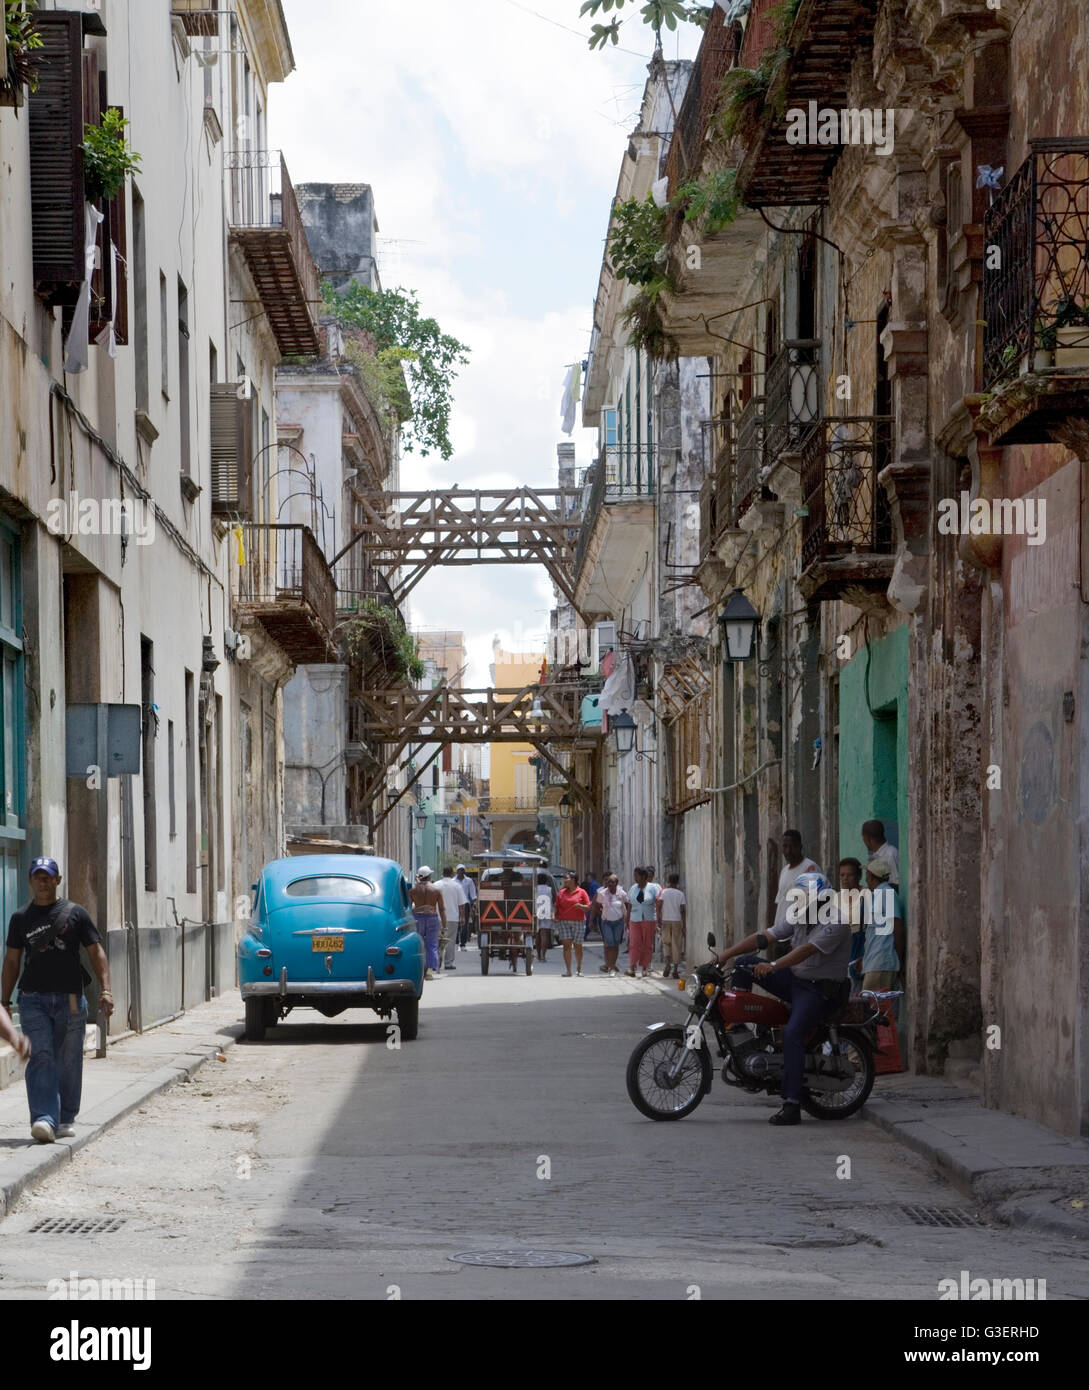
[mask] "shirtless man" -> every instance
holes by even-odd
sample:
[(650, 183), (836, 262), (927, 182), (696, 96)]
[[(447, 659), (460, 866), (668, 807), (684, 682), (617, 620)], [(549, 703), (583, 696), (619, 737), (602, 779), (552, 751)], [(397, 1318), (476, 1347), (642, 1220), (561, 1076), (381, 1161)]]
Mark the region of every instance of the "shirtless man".
[(417, 871), (416, 882), (410, 891), (410, 900), (418, 931), (424, 938), (427, 953), (425, 979), (434, 979), (439, 966), (438, 954), (440, 927), (445, 928), (446, 922), (445, 911), (441, 895), (432, 881), (432, 868), (422, 865)]

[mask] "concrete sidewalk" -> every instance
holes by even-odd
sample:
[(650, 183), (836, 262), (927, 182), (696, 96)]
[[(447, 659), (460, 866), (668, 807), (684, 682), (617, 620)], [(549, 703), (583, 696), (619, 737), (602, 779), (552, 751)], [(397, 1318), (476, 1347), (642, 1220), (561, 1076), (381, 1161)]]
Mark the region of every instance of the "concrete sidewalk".
[[(1005, 1222), (1042, 1229), (1070, 1240), (1089, 1243), (1089, 1141), (1069, 1138), (1031, 1121), (982, 1106), (975, 1087), (938, 1078), (901, 1074), (880, 1076), (861, 1116), (931, 1161), (942, 1175)], [(673, 979), (663, 979), (658, 961), (654, 962), (657, 973), (641, 984), (655, 987), (685, 1008), (688, 1001)], [(596, 973), (601, 957), (600, 943), (586, 943), (587, 968)], [(619, 960), (623, 971), (628, 957), (622, 952)]]
[(23, 1190), (71, 1159), (71, 1155), (158, 1093), (181, 1081), (187, 1081), (205, 1063), (212, 1062), (243, 1033), (243, 1005), (239, 993), (235, 990), (199, 1006), (174, 1021), (111, 1045), (104, 1060), (88, 1054), (84, 1059), (82, 1105), (75, 1124), (75, 1137), (41, 1145), (31, 1138), (25, 1087), (21, 1074), (0, 1093), (0, 1218), (9, 1212)]

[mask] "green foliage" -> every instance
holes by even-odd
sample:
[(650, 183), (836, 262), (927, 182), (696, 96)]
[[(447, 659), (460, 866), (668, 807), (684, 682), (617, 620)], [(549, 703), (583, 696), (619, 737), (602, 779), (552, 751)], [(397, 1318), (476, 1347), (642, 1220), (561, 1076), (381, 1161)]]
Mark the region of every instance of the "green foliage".
[(405, 362), (418, 360), (418, 354), (401, 348), (389, 348), (373, 353), (361, 342), (348, 337), (344, 345), (344, 356), (359, 373), (365, 392), (379, 417), (384, 434), (390, 442), (398, 429), (412, 418), (412, 405), (403, 367)]
[[(662, 28), (675, 32), (680, 23), (690, 22), (704, 28), (711, 13), (709, 6), (686, 4), (679, 0), (643, 0), (640, 13), (645, 24), (651, 27), (655, 35), (656, 46), (660, 46)], [(588, 42), (590, 49), (604, 48), (607, 43), (618, 44), (622, 19), (616, 19), (608, 24), (593, 24)], [(629, 0), (585, 0), (580, 9), (580, 17), (604, 14), (622, 9)], [(633, 4), (640, 0), (631, 0)]]
[(654, 203), (650, 195), (643, 201), (630, 199), (614, 207), (608, 242), (609, 263), (615, 275), (636, 285), (647, 285), (662, 276), (666, 253), (666, 212)]
[(801, 4), (801, 0), (781, 0), (781, 3), (772, 8), (768, 14), (768, 19), (771, 25), (774, 38), (773, 47), (783, 48), (787, 46), (794, 22)]
[(5, 34), (8, 47), (7, 66), (6, 80), (13, 86), (25, 86), (32, 92), (37, 90), (39, 72), (38, 65), (32, 54), (43, 47), (42, 37), (34, 22), (33, 13), (37, 6), (35, 0), (26, 0), (25, 8), (15, 0), (5, 0), (4, 13)]
[(660, 303), (661, 296), (672, 287), (665, 276), (660, 276), (645, 285), (637, 296), (626, 306), (621, 317), (622, 325), (629, 330), (629, 344), (655, 361), (673, 361), (679, 356), (679, 345), (673, 336), (666, 331)]
[(741, 206), (740, 198), (736, 188), (736, 169), (713, 172), (702, 179), (693, 180), (681, 186), (670, 203), (670, 209), (683, 213), (685, 221), (695, 223), (703, 234), (712, 235), (730, 225), (736, 218)]
[[(341, 294), (326, 282), (322, 287), (324, 307), (342, 327), (363, 329), (376, 344), (375, 378), (387, 396), (387, 407), (400, 424), (411, 419), (411, 429), (403, 441), (407, 453), (417, 448), (425, 456), (434, 449), (445, 460), (454, 452), (448, 433), (453, 402), (452, 390), (458, 367), (469, 363), (468, 346), (441, 331), (436, 319), (422, 317), (415, 292), (399, 289), (376, 291), (356, 282)], [(407, 381), (407, 396), (394, 385), (394, 376), (403, 373)]]
[(353, 618), (345, 625), (343, 639), (350, 661), (361, 662), (377, 650), (394, 671), (406, 679), (419, 680), (424, 675), (425, 667), (419, 653), (419, 640), (408, 631), (399, 612), (391, 606), (380, 604), (376, 599), (365, 599)]
[(86, 194), (89, 201), (110, 200), (117, 195), (129, 174), (139, 172), (141, 157), (130, 149), (125, 137), (125, 130), (130, 124), (117, 108), (109, 108), (103, 113), (99, 126), (86, 125), (84, 142), (81, 147), (83, 152)]
[(775, 94), (776, 84), (791, 53), (788, 48), (780, 46), (766, 49), (756, 69), (733, 68), (724, 77), (721, 89), (722, 105), (715, 119), (718, 134), (726, 140), (751, 134), (766, 106), (780, 109), (782, 93)]

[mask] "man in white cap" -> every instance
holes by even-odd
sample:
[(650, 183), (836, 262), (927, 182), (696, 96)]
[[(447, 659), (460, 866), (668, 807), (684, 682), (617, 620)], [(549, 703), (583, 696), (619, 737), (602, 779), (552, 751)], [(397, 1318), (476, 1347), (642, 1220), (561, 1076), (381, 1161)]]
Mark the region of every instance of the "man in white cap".
[(865, 919), (865, 943), (861, 961), (863, 990), (893, 990), (904, 963), (904, 929), (898, 895), (890, 883), (891, 867), (887, 859), (875, 856), (869, 860), (865, 869), (870, 898), (870, 907)]
[(434, 979), (439, 967), (439, 938), (441, 926), (445, 926), (445, 911), (442, 898), (432, 881), (432, 869), (425, 865), (417, 869), (416, 882), (410, 892), (410, 899), (418, 933), (424, 938), (426, 950), (426, 962), (425, 979)]

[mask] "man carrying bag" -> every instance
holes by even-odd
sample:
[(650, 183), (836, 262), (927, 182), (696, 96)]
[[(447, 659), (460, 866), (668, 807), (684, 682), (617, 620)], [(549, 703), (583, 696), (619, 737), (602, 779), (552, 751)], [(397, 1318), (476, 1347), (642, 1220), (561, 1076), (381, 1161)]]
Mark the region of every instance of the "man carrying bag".
[[(36, 858), (29, 869), (33, 900), (11, 916), (2, 971), (2, 1007), (8, 1008), (18, 978), (20, 1027), (32, 1045), (25, 1075), (33, 1139), (51, 1144), (56, 1137), (72, 1137), (81, 1097), (83, 1051), (88, 1005), (82, 989), (91, 979), (80, 963), (79, 948), (84, 945), (100, 985), (101, 1008), (108, 1019), (113, 1009), (108, 962), (99, 934), (86, 910), (58, 895), (60, 872), (53, 858)], [(20, 978), (24, 952), (27, 959)]]

